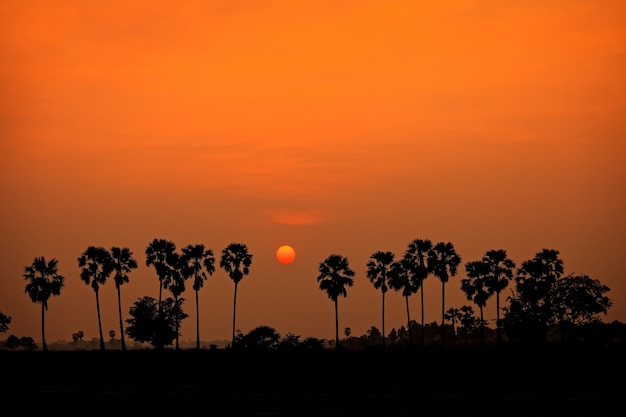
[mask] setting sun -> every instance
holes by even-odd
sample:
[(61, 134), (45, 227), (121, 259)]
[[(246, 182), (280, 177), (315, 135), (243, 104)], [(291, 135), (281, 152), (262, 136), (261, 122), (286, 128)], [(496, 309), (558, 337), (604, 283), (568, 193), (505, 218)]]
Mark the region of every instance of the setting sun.
[(276, 252), (276, 257), (279, 262), (283, 264), (288, 264), (292, 262), (295, 258), (295, 251), (292, 247), (287, 245), (282, 245), (284, 246), (279, 247)]

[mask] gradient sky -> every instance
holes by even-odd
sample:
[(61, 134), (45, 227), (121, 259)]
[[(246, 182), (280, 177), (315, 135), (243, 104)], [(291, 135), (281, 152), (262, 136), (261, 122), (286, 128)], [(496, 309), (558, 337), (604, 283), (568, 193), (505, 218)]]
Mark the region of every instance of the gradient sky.
[[(518, 266), (544, 248), (559, 250), (567, 273), (586, 274), (610, 287), (614, 305), (604, 319), (626, 321), (626, 288), (623, 263), (626, 246), (626, 24), (626, 3), (620, 0), (496, 1), (320, 0), (316, 1), (230, 0), (202, 1), (3, 1), (0, 6), (0, 311), (14, 318), (6, 335), (41, 337), (41, 309), (24, 292), (23, 270), (36, 257), (56, 258), (67, 283), (61, 295), (50, 299), (45, 323), (48, 344), (82, 329), (87, 340), (99, 335), (94, 291), (81, 280), (77, 259), (88, 246), (129, 246), (140, 264), (122, 288), (123, 313), (144, 294), (158, 298), (158, 280), (154, 269), (145, 266), (145, 248), (154, 237), (172, 240), (179, 248), (201, 242), (218, 254), (231, 242), (246, 243), (254, 257), (250, 273), (238, 286), (237, 328), (247, 332), (259, 325), (270, 325), (279, 332), (334, 339), (333, 302), (317, 287), (318, 263), (333, 252), (347, 257), (357, 276), (345, 299), (339, 298), (339, 326), (361, 336), (373, 325), (381, 330), (381, 295), (366, 278), (366, 263), (374, 251), (393, 251), (399, 259), (412, 239), (452, 242), (464, 263), (480, 259), (488, 249), (505, 249)], [(231, 339), (233, 283), (219, 268), (200, 291), (201, 339)], [(111, 278), (100, 291), (103, 331), (118, 330), (115, 284)], [(425, 323), (441, 320), (441, 283), (432, 276), (425, 283)], [(402, 295), (389, 292), (386, 299), (386, 331), (407, 323)], [(446, 285), (446, 308), (469, 304), (459, 287), (465, 268)], [(189, 282), (185, 307), (191, 317), (183, 322), (181, 340), (195, 340), (194, 295)], [(298, 253), (294, 263), (282, 266), (273, 255), (282, 244), (291, 244)], [(418, 295), (410, 299), (412, 318), (420, 322)], [(495, 298), (485, 308), (485, 319), (495, 319)]]

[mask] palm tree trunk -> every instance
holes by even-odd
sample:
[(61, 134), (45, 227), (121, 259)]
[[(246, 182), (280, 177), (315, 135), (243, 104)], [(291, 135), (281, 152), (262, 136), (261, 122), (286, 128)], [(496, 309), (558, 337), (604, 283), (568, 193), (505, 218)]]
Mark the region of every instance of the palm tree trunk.
[(339, 349), (339, 333), (338, 308), (338, 300), (335, 298), (334, 302), (335, 306), (335, 341), (336, 341), (335, 345), (335, 349)]
[(411, 348), (412, 346), (412, 342), (411, 323), (409, 311), (409, 297), (405, 295), (405, 300), (407, 316), (407, 321), (408, 341), (408, 347)]
[(195, 290), (196, 306), (196, 349), (200, 349), (200, 342), (199, 323), (199, 301), (198, 290)]
[(98, 291), (95, 291), (96, 299), (97, 310), (98, 322), (99, 330), (100, 344), (100, 348), (101, 350), (105, 350), (104, 340), (102, 331), (101, 318), (99, 302), (99, 295)]
[(159, 297), (158, 310), (158, 314), (159, 318), (161, 314), (162, 295), (162, 291), (163, 287), (162, 282), (162, 278), (160, 278), (159, 281)]
[(455, 319), (453, 315), (452, 318), (452, 345), (455, 346), (456, 340), (456, 334)]
[(442, 312), (441, 343), (441, 347), (443, 348), (445, 344), (445, 320), (444, 322), (445, 314), (445, 282), (442, 281)]
[(47, 346), (45, 338), (45, 308), (46, 306), (43, 302), (42, 305), (41, 320), (42, 324), (41, 328), (42, 336), (42, 347), (43, 351), (47, 351)]
[(234, 292), (233, 311), (232, 335), (232, 345), (231, 345), (234, 349), (235, 337), (236, 317), (236, 309), (237, 289), (237, 282), (235, 282)]
[(121, 305), (121, 291), (120, 286), (117, 286), (118, 309), (119, 318), (120, 332), (121, 344), (122, 352), (126, 350), (124, 334)]
[(481, 347), (484, 348), (485, 346), (485, 336), (483, 314), (483, 307), (479, 305), (480, 311), (481, 324), (480, 322), (481, 330)]
[(502, 340), (501, 328), (500, 317), (500, 307), (499, 292), (496, 292), (496, 299), (497, 317), (496, 321), (497, 341), (497, 345), (500, 345)]
[(424, 286), (423, 279), (420, 286), (421, 306), (421, 320), (420, 341), (420, 348), (424, 348), (424, 338), (425, 340), (424, 333), (424, 299), (423, 284)]
[(383, 293), (383, 350), (385, 347), (385, 293), (384, 291), (380, 291)]
[(175, 337), (175, 349), (179, 351), (179, 313), (178, 309), (179, 307), (178, 300), (178, 296), (175, 296), (175, 311), (174, 309), (175, 317), (175, 326), (176, 330)]

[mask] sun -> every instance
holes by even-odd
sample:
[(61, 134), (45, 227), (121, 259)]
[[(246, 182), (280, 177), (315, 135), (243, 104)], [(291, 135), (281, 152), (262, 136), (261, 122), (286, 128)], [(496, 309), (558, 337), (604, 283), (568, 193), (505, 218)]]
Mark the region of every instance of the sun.
[(295, 251), (291, 246), (287, 245), (283, 245), (278, 248), (276, 252), (276, 257), (279, 262), (283, 264), (288, 264), (292, 262), (295, 258)]

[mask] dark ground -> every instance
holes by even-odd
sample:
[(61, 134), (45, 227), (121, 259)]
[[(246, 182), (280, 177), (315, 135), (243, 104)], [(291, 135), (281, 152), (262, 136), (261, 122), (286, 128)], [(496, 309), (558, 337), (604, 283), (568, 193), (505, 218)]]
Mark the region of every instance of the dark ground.
[(552, 348), (535, 349), (507, 348), (482, 350), (438, 349), (299, 352), (240, 352), (228, 350), (106, 351), (0, 351), (2, 370), (0, 386), (0, 409), (4, 415), (44, 415), (179, 416), (415, 416), (459, 417), (480, 416), (532, 417), (547, 416), (622, 416), (626, 408), (625, 347), (605, 348)]

